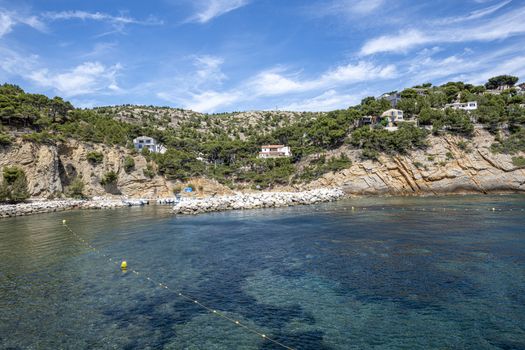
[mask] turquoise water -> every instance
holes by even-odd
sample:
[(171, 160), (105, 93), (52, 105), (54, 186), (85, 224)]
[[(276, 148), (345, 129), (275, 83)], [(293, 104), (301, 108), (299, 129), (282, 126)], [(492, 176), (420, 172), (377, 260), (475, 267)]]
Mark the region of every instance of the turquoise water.
[(168, 207), (129, 208), (103, 211), (76, 211), (0, 220), (0, 349), (275, 349), (279, 347), (226, 321), (130, 272), (125, 273), (95, 252), (89, 250), (61, 225), (62, 218), (68, 219), (70, 227), (102, 253), (119, 260), (126, 259), (130, 268), (194, 297), (204, 303), (293, 348), (308, 349), (525, 349), (525, 197), (521, 196), (361, 199), (314, 206), (213, 213), (192, 217), (173, 217)]

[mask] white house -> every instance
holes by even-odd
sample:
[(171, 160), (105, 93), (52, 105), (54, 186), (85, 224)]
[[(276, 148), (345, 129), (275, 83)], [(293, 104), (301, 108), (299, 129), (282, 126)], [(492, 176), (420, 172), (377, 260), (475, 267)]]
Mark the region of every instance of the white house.
[(390, 109), (382, 113), (381, 118), (389, 118), (390, 122), (396, 123), (397, 122), (404, 121), (403, 112), (402, 110), (394, 109)]
[(292, 155), (290, 148), (290, 147), (282, 145), (263, 145), (261, 146), (261, 150), (259, 153), (259, 158), (272, 158), (291, 157)]
[(389, 131), (395, 131), (398, 129), (397, 124), (405, 121), (404, 118), (403, 112), (402, 110), (394, 109), (390, 109), (382, 113), (381, 118), (382, 119), (387, 119), (387, 126), (384, 128)]
[(477, 108), (477, 101), (470, 101), (466, 103), (459, 103), (459, 102), (448, 104), (445, 105), (445, 109), (447, 108), (451, 108), (457, 110), (463, 110), (467, 111), (476, 110)]
[(392, 93), (385, 93), (378, 97), (380, 98), (377, 99), (385, 99), (389, 101), (392, 107), (396, 107), (398, 102), (401, 100), (401, 96), (399, 92), (394, 92)]
[(137, 151), (141, 151), (146, 148), (147, 149), (151, 152), (155, 153), (159, 153), (163, 154), (167, 150), (165, 146), (159, 143), (153, 138), (145, 136), (136, 137), (133, 141), (134, 146)]

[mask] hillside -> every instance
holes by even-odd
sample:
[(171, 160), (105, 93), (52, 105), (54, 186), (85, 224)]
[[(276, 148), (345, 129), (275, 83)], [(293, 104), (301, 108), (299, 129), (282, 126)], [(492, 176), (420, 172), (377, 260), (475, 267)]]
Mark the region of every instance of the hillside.
[[(388, 119), (379, 117), (393, 106), (387, 98), (365, 98), (359, 105), (326, 113), (268, 111), (239, 112), (220, 114), (204, 114), (175, 108), (131, 105), (78, 109), (62, 99), (27, 93), (17, 86), (6, 84), (0, 87), (0, 114), (2, 125), (0, 132), (0, 168), (17, 166), (25, 172), (30, 196), (42, 197), (79, 196), (78, 186), (84, 196), (121, 195), (137, 197), (169, 196), (191, 183), (199, 194), (227, 193), (232, 190), (279, 189), (305, 189), (323, 186), (338, 186), (353, 194), (420, 194), (523, 191), (525, 180), (525, 97), (521, 88), (489, 89), (456, 81), (436, 87), (426, 84), (398, 92), (397, 108), (403, 111), (407, 122), (398, 123), (389, 131)], [(261, 159), (257, 157), (261, 144), (285, 144), (292, 148), (293, 158)], [(168, 148), (164, 154), (135, 151), (131, 140), (142, 135), (154, 137)], [(478, 109), (470, 111), (444, 107), (448, 103), (476, 101)], [(362, 126), (364, 116), (372, 116), (377, 123)]]

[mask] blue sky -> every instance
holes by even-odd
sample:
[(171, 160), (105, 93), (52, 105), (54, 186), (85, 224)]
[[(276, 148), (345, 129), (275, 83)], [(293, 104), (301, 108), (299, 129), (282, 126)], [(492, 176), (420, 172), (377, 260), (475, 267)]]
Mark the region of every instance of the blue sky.
[(187, 108), (202, 112), (214, 112), (265, 109), (300, 110), (331, 110), (357, 104), (361, 98), (426, 82), (439, 83), (459, 80), (478, 84), (497, 74), (513, 74), (525, 79), (525, 0), (440, 0), (424, 1), (402, 0), (189, 0), (135, 1), (20, 0), (15, 2), (0, 0), (0, 81), (18, 84), (27, 91), (62, 96), (78, 107), (86, 107), (129, 103)]

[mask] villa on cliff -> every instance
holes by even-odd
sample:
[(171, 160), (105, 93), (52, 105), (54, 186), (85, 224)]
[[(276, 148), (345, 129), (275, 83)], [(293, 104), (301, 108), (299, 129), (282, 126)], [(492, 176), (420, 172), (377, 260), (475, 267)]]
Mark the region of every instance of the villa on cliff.
[(386, 119), (387, 121), (387, 126), (384, 128), (389, 131), (396, 131), (398, 128), (398, 124), (405, 121), (403, 111), (398, 109), (389, 109), (381, 114), (381, 120)]
[(370, 126), (371, 126), (375, 125), (379, 123), (379, 118), (376, 116), (368, 115), (370, 116), (364, 116), (358, 119), (355, 123), (355, 127)]
[(459, 103), (459, 102), (448, 104), (445, 105), (444, 109), (449, 108), (457, 110), (464, 110), (466, 111), (477, 110), (477, 101), (470, 101), (466, 103)]
[(388, 100), (393, 108), (394, 108), (398, 105), (397, 104), (401, 99), (401, 94), (398, 92), (394, 92), (390, 93), (385, 93), (378, 97), (380, 98), (377, 99), (384, 99)]
[(290, 147), (283, 145), (262, 145), (258, 157), (261, 158), (267, 159), (268, 158), (280, 158), (291, 157), (292, 155), (290, 148)]
[(147, 149), (151, 152), (154, 153), (158, 153), (162, 154), (166, 152), (167, 150), (165, 146), (159, 143), (153, 138), (146, 136), (142, 136), (138, 137), (133, 140), (134, 148), (139, 152), (143, 150), (143, 149)]

